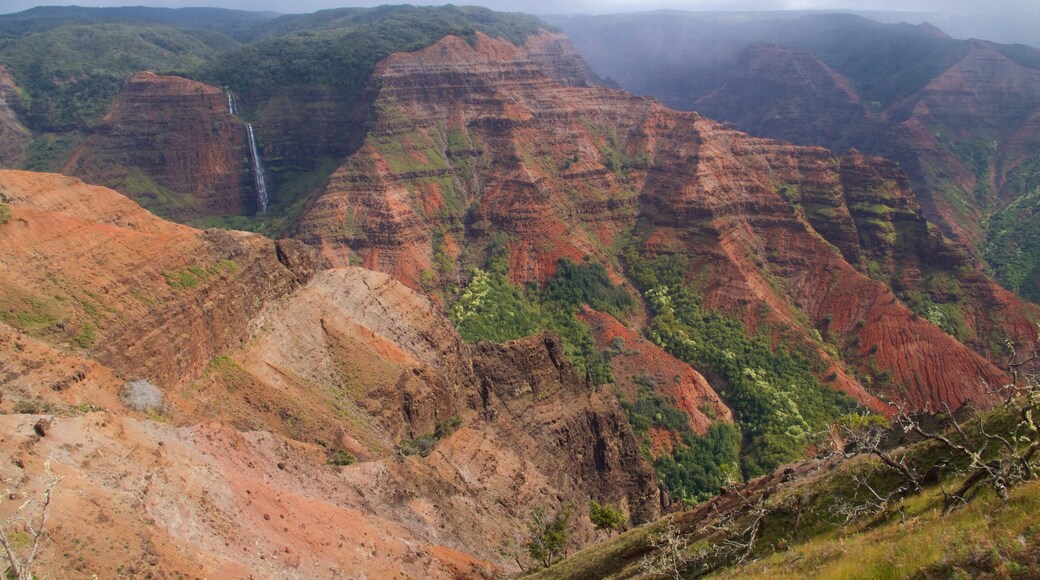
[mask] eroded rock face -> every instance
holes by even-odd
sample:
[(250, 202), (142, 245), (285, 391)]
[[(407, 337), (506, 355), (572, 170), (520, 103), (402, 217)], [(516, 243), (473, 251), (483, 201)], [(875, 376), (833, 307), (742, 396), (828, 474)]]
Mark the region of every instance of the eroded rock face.
[[(908, 175), (923, 216), (938, 226), (942, 232), (974, 254), (991, 260), (1000, 280), (1027, 298), (1036, 300), (1028, 287), (1036, 277), (1030, 272), (1025, 283), (1001, 270), (1016, 251), (1031, 252), (1027, 235), (1012, 232), (1010, 240), (1000, 226), (987, 231), (987, 224), (1017, 200), (1028, 199), (1034, 188), (1032, 176), (1038, 161), (1036, 146), (1040, 133), (1040, 71), (1035, 69), (1036, 49), (1002, 46), (983, 41), (926, 40), (922, 38), (909, 45), (931, 53), (931, 63), (914, 75), (931, 74), (916, 80), (894, 74), (893, 87), (905, 83), (907, 89), (893, 102), (866, 102), (847, 81), (817, 58), (834, 58), (834, 54), (795, 51), (775, 45), (750, 45), (722, 79), (705, 79), (712, 91), (692, 102), (673, 97), (670, 102), (679, 102), (713, 118), (730, 122), (743, 131), (806, 145), (820, 145), (841, 153), (851, 147), (895, 160)], [(701, 52), (704, 56), (723, 52), (724, 40), (714, 39)], [(685, 55), (691, 64), (703, 65), (713, 57)], [(983, 341), (1004, 342), (994, 334)], [(1010, 210), (1012, 217), (1022, 212), (1017, 208)], [(983, 306), (978, 303), (966, 307), (977, 310)], [(663, 86), (659, 94), (671, 96)]]
[(12, 218), (0, 231), (6, 251), (0, 259), (0, 278), (7, 307), (16, 319), (22, 313), (38, 321), (51, 340), (72, 342), (86, 348), (94, 358), (131, 378), (149, 379), (165, 387), (182, 386), (200, 373), (214, 356), (243, 343), (249, 337), (249, 323), (267, 301), (299, 287), (315, 272), (302, 257), (311, 250), (282, 241), (282, 247), (296, 247), (301, 257), (287, 264), (282, 262), (275, 242), (257, 235), (216, 230), (206, 232), (160, 220), (116, 192), (59, 175), (14, 171), (0, 172), (0, 185), (12, 209)]
[(6, 67), (0, 66), (0, 168), (18, 168), (24, 160), (26, 147), (32, 137), (31, 133), (20, 121), (14, 109), (18, 88)]
[[(488, 231), (506, 231), (519, 239), (510, 249), (517, 279), (543, 279), (552, 274), (559, 256), (580, 259), (584, 254), (598, 252), (585, 233), (575, 230), (579, 219), (604, 240), (617, 235), (613, 214), (634, 215), (634, 191), (617, 194), (625, 185), (598, 161), (602, 136), (590, 141), (585, 121), (592, 121), (606, 134), (617, 114), (630, 122), (650, 103), (611, 91), (579, 89), (560, 85), (548, 74), (561, 74), (565, 80), (587, 83), (582, 75), (559, 64), (574, 61), (574, 54), (555, 56), (550, 67), (547, 46), (561, 46), (557, 36), (535, 36), (527, 44), (536, 56), (506, 42), (479, 35), (473, 46), (454, 36), (416, 53), (393, 55), (379, 64), (374, 80), (380, 91), (373, 108), (377, 121), (363, 147), (334, 174), (326, 190), (300, 220), (298, 237), (319, 248), (335, 264), (347, 264), (353, 252), (364, 266), (389, 272), (414, 288), (421, 273), (432, 268), (434, 232), (455, 234), (464, 220)], [(583, 190), (563, 208), (557, 205), (562, 163), (574, 158), (565, 170)], [(582, 119), (581, 115), (597, 105), (603, 105), (599, 118)]]
[(565, 356), (559, 337), (547, 333), (501, 345), (484, 343), (477, 346), (472, 368), (480, 383), (481, 411), (501, 437), (529, 449), (553, 481), (559, 482), (561, 489), (580, 489), (584, 495), (623, 505), (635, 523), (646, 523), (660, 516), (663, 500), (662, 493), (658, 490), (652, 470), (643, 460), (627, 419), (612, 393), (590, 389), (579, 377)]
[(83, 144), (63, 166), (63, 173), (117, 189), (164, 216), (180, 220), (211, 215), (224, 216), (252, 213), (256, 209), (255, 194), (251, 186), (248, 145), (244, 126), (230, 113), (227, 95), (217, 88), (184, 78), (141, 72), (129, 80), (102, 121), (100, 129)]
[[(750, 330), (784, 328), (817, 351), (834, 385), (877, 411), (889, 408), (879, 400), (893, 397), (919, 407), (989, 400), (981, 381), (1003, 382), (1003, 373), (930, 322), (914, 314), (886, 284), (871, 279), (872, 270), (901, 274), (908, 285), (919, 281), (897, 256), (907, 246), (918, 259), (917, 273), (939, 269), (955, 277), (972, 263), (922, 219), (905, 176), (890, 162), (856, 154), (840, 158), (823, 149), (753, 138), (693, 114), (672, 111), (653, 101), (606, 88), (565, 86), (546, 74), (525, 49), (481, 36), (473, 45), (452, 37), (419, 52), (393, 55), (377, 66), (374, 128), (364, 146), (335, 174), (327, 189), (300, 220), (299, 235), (335, 263), (354, 261), (389, 273), (414, 288), (421, 277), (446, 280), (437, 240), (449, 238), (476, 255), (505, 233), (511, 278), (519, 282), (548, 279), (560, 257), (615, 263), (608, 250), (620, 234), (639, 227), (644, 255), (679, 253), (691, 259), (690, 273), (709, 305), (739, 317)], [(985, 280), (965, 273), (965, 313), (980, 332), (1013, 332), (1031, 342), (1030, 311)], [(831, 333), (846, 352), (840, 360), (811, 335), (813, 330)], [(853, 373), (888, 372), (893, 381), (868, 387)], [(1009, 304), (997, 323), (984, 322), (982, 304)], [(988, 333), (972, 344), (984, 355), (994, 355)], [(834, 91), (845, 86), (832, 77)]]
[[(904, 164), (916, 183), (923, 184), (921, 200), (928, 217), (933, 218), (959, 240), (974, 246), (982, 241), (981, 216), (987, 207), (999, 206), (1022, 194), (1010, 178), (1017, 173), (1019, 164), (1034, 158), (1040, 120), (1037, 98), (1040, 94), (1040, 71), (1024, 66), (1001, 54), (992, 43), (972, 40), (967, 55), (920, 90), (892, 106), (885, 114), (892, 126), (890, 139), (898, 144), (885, 151)], [(968, 195), (951, 198), (950, 186)]]

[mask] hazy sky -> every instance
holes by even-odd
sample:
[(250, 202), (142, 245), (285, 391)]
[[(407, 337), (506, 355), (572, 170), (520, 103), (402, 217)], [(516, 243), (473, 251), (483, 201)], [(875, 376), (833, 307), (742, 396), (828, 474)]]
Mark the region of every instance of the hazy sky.
[[(493, 9), (534, 13), (600, 13), (674, 8), (690, 10), (778, 10), (801, 9), (840, 9), (860, 11), (870, 10), (962, 13), (1023, 12), (1040, 13), (1040, 0), (759, 0), (488, 0), (454, 0), (455, 5), (473, 4), (486, 6)], [(439, 4), (435, 2), (392, 0), (361, 1), (311, 0), (90, 0), (83, 2), (66, 1), (0, 0), (0, 13), (13, 12), (44, 4), (49, 5), (115, 6), (138, 5), (173, 7), (196, 6), (214, 6), (252, 10), (269, 10), (284, 13), (297, 13), (342, 6), (371, 6), (390, 3)]]

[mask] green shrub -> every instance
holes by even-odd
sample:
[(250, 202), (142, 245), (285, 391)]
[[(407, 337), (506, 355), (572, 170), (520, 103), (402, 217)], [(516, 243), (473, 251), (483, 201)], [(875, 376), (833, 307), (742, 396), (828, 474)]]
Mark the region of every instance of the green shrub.
[(596, 530), (611, 532), (621, 530), (627, 520), (627, 518), (621, 508), (615, 505), (609, 504), (600, 504), (594, 500), (590, 500), (589, 504), (590, 508), (590, 519)]
[(628, 292), (612, 283), (604, 267), (597, 263), (576, 264), (566, 259), (561, 259), (558, 263), (556, 275), (546, 285), (544, 295), (546, 299), (573, 306), (587, 304), (595, 309), (607, 312), (618, 318), (622, 317), (632, 309), (632, 299)]
[(484, 340), (500, 342), (529, 336), (545, 329), (551, 330), (561, 337), (565, 352), (579, 374), (592, 385), (614, 383), (608, 359), (598, 350), (590, 329), (575, 316), (581, 304), (588, 300), (606, 309), (620, 312), (623, 306), (631, 307), (631, 298), (622, 290), (613, 286), (601, 266), (576, 265), (562, 261), (557, 276), (548, 282), (544, 291), (534, 288), (525, 293), (508, 280), (505, 265), (496, 257), (488, 271), (477, 269), (449, 313), (461, 336), (469, 342)]
[(8, 205), (2, 201), (0, 201), (0, 226), (8, 222), (11, 216), (11, 212)]
[(572, 522), (573, 506), (565, 503), (551, 515), (545, 506), (535, 507), (530, 513), (527, 525), (528, 531), (528, 538), (525, 546), (531, 559), (546, 567), (550, 566), (565, 553), (573, 526)]
[(348, 466), (353, 464), (357, 461), (355, 456), (343, 450), (336, 450), (327, 460), (325, 464), (339, 466)]
[(425, 434), (414, 439), (404, 440), (399, 444), (399, 448), (402, 455), (408, 456), (413, 455), (418, 455), (422, 457), (427, 457), (433, 451), (439, 439), (433, 434)]
[(434, 437), (439, 440), (448, 436), (457, 430), (462, 424), (462, 419), (458, 416), (453, 416), (443, 420), (437, 420), (435, 423)]

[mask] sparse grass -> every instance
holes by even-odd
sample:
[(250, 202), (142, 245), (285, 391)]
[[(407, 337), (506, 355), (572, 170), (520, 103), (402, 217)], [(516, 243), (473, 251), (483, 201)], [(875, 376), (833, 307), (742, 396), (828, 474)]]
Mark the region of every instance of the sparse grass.
[(94, 343), (97, 337), (96, 330), (93, 324), (89, 322), (85, 322), (81, 327), (74, 339), (81, 348), (90, 348)]
[(0, 297), (0, 320), (27, 332), (36, 333), (49, 330), (62, 321), (67, 319), (67, 314), (60, 301), (52, 297), (11, 292), (6, 296)]
[(229, 356), (225, 355), (220, 355), (212, 359), (207, 368), (207, 373), (214, 377), (217, 381), (230, 390), (234, 390), (249, 383), (250, 379), (248, 372)]
[[(652, 530), (674, 524), (686, 541), (684, 570), (686, 578), (712, 572), (727, 578), (811, 577), (816, 578), (967, 577), (986, 575), (1001, 577), (1038, 577), (1040, 573), (1040, 529), (1033, 517), (1040, 505), (1040, 481), (1032, 481), (1014, 489), (1004, 506), (991, 487), (984, 488), (974, 500), (943, 517), (945, 502), (938, 482), (905, 497), (889, 496), (905, 482), (898, 473), (873, 456), (860, 456), (851, 460), (793, 466), (793, 478), (757, 480), (720, 498), (718, 511), (706, 505), (662, 519), (643, 531), (637, 529), (585, 550), (539, 575), (552, 578), (636, 577), (641, 559), (651, 551)], [(919, 473), (937, 473), (948, 491), (961, 486), (968, 461), (937, 442), (928, 440), (905, 447), (906, 461)], [(740, 553), (724, 551), (731, 539), (742, 545), (745, 529), (756, 509), (751, 504), (763, 506), (765, 511), (747, 564), (737, 564)], [(983, 416), (988, 433), (1008, 433), (1014, 416), (999, 411)], [(874, 509), (849, 512), (847, 506), (865, 506), (874, 493), (891, 498)], [(964, 427), (968, 437), (980, 429), (974, 422)], [(1001, 450), (995, 443), (985, 454)], [(724, 547), (721, 557), (715, 548)]]
[(168, 285), (175, 289), (195, 289), (203, 282), (207, 281), (212, 277), (224, 274), (233, 274), (239, 270), (239, 265), (234, 260), (221, 260), (206, 267), (202, 267), (197, 265), (175, 271), (164, 271), (162, 274)]

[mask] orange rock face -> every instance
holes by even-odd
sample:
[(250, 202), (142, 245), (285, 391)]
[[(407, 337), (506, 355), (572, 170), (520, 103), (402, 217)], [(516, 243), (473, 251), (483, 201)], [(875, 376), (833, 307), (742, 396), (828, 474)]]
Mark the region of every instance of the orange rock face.
[[(181, 220), (210, 215), (240, 215), (255, 211), (255, 193), (251, 186), (248, 148), (245, 128), (229, 111), (227, 95), (217, 88), (184, 78), (143, 72), (130, 79), (103, 120), (101, 128), (84, 143), (64, 165), (62, 172), (102, 185), (113, 187), (132, 196), (140, 203), (172, 218)], [(169, 200), (170, 194), (179, 194), (179, 201)], [(165, 197), (157, 188), (167, 189)]]
[(73, 342), (78, 337), (94, 358), (132, 378), (149, 379), (163, 386), (183, 385), (204, 368), (212, 357), (248, 339), (248, 323), (266, 301), (300, 286), (313, 271), (313, 266), (291, 262), (293, 242), (274, 242), (258, 235), (221, 231), (204, 232), (160, 220), (112, 190), (87, 185), (74, 178), (26, 172), (7, 171), (0, 174), (0, 184), (12, 207), (12, 218), (0, 231), (0, 239), (8, 250), (0, 261), (0, 277), (6, 309), (13, 316), (39, 320), (45, 335), (58, 342)]

